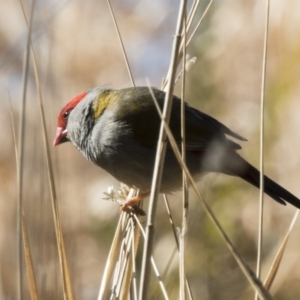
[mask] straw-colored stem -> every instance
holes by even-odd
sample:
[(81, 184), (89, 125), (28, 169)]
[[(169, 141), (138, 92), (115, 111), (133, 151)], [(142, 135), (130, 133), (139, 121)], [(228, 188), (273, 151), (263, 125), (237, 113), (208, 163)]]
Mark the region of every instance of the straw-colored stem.
[(106, 263), (101, 283), (100, 290), (98, 296), (98, 300), (100, 300), (107, 299), (110, 288), (109, 283), (111, 280), (113, 273), (113, 272), (115, 265), (115, 261), (117, 260), (118, 252), (119, 249), (121, 244), (122, 234), (122, 222), (126, 215), (125, 213), (122, 213), (118, 223), (117, 228), (115, 232), (115, 234)]
[(195, 0), (197, 1), (193, 1), (193, 3), (191, 7), (190, 12), (187, 18), (186, 27), (186, 31), (189, 32), (191, 25), (194, 19), (195, 15), (200, 3), (200, 0)]
[(25, 51), (24, 55), (24, 59), (22, 77), (22, 94), (20, 112), (19, 133), (18, 138), (19, 152), (19, 167), (17, 177), (17, 217), (17, 254), (18, 252), (17, 264), (18, 268), (17, 273), (17, 292), (18, 294), (17, 299), (23, 299), (23, 268), (22, 233), (22, 218), (23, 196), (22, 189), (23, 191), (23, 171), (24, 145), (25, 123), (25, 110), (28, 78), (30, 51), (30, 44), (32, 28), (32, 24), (34, 8), (35, 1), (33, 0), (31, 6), (29, 18), (29, 22), (27, 38)]
[[(154, 235), (154, 226), (157, 200), (160, 190), (160, 184), (162, 176), (166, 146), (166, 135), (163, 124), (161, 124), (159, 135), (155, 164), (150, 196), (147, 225), (146, 228), (146, 236), (144, 246), (141, 276), (141, 280), (139, 298), (141, 300), (146, 300), (148, 297), (148, 289), (150, 278), (150, 260), (152, 252)], [(176, 32), (174, 39), (170, 68), (171, 72), (168, 87), (166, 93), (163, 112), (163, 117), (166, 122), (169, 122), (172, 104), (172, 99), (176, 70), (177, 60), (180, 42), (185, 9), (186, 1), (182, 0), (180, 6)]]
[[(178, 252), (178, 248), (179, 247), (175, 246), (172, 251), (171, 254), (168, 259), (166, 265), (160, 278), (161, 282), (162, 282), (167, 278), (166, 276), (168, 273), (172, 264), (174, 259), (176, 256)], [(148, 298), (151, 300), (157, 300), (155, 299), (159, 298), (159, 287), (157, 287), (152, 293), (151, 297)]]
[[(190, 37), (186, 43), (186, 47), (189, 45), (194, 35), (200, 26), (203, 20), (207, 14), (210, 8), (213, 1), (214, 0), (211, 0), (208, 4), (202, 16), (198, 22)], [(177, 60), (177, 66), (178, 66), (183, 56), (183, 44), (181, 44)], [(170, 72), (168, 72), (168, 74), (166, 78), (163, 82), (162, 90), (163, 89), (165, 89), (169, 81), (170, 77)], [(186, 29), (189, 30), (189, 27)], [(191, 14), (189, 15), (192, 15), (192, 11)], [(195, 9), (197, 8), (196, 6)]]
[[(179, 251), (180, 255), (179, 266), (180, 290), (180, 300), (186, 300), (186, 292), (185, 285), (186, 281), (185, 262), (185, 236), (187, 228), (188, 199), (188, 189), (186, 175), (182, 169), (182, 184), (183, 188), (182, 199), (182, 223), (180, 235)], [(182, 76), (181, 101), (181, 130), (182, 146), (181, 144), (182, 159), (185, 163), (186, 159), (186, 143), (185, 120), (185, 81), (186, 69), (185, 71), (186, 63), (186, 11), (185, 13), (183, 25), (183, 36), (182, 40), (183, 48)]]
[(132, 268), (131, 276), (132, 286), (132, 298), (133, 300), (137, 300), (138, 298), (137, 281), (137, 277), (136, 262), (135, 262), (137, 250), (139, 242), (140, 235), (140, 231), (139, 227), (134, 224), (133, 218), (131, 218), (131, 224), (136, 227), (135, 234), (132, 241), (132, 246), (131, 244), (132, 249), (131, 254), (132, 254), (131, 258)]
[[(261, 96), (261, 100), (260, 98), (261, 103), (260, 122), (260, 182), (259, 205), (259, 215), (258, 238), (257, 261), (256, 272), (256, 276), (260, 279), (261, 271), (261, 259), (263, 240), (263, 224), (264, 202), (264, 121), (265, 99), (266, 72), (267, 56), (268, 33), (269, 19), (269, 11), (270, 1), (266, 0), (266, 18), (265, 22), (264, 43), (263, 56), (262, 73)], [(256, 291), (255, 296), (255, 300), (259, 299), (258, 298), (258, 294)]]
[(264, 282), (264, 285), (266, 289), (270, 290), (271, 287), (276, 275), (280, 265), (283, 255), (284, 251), (286, 246), (291, 232), (299, 215), (300, 210), (297, 210), (294, 216), (287, 232), (278, 250), (268, 274)]
[(165, 121), (162, 114), (159, 106), (151, 88), (149, 88), (151, 94), (155, 105), (161, 119), (164, 125), (167, 136), (176, 157), (182, 169), (184, 170), (189, 181), (198, 198), (203, 209), (210, 219), (215, 226), (221, 236), (224, 240), (231, 253), (251, 285), (252, 285), (254, 289), (258, 291), (260, 299), (269, 300), (273, 299), (269, 293), (264, 287), (261, 281), (257, 278), (255, 274), (240, 254), (227, 235), (216, 217), (210, 208), (207, 203), (203, 198), (200, 193), (193, 178), (186, 165), (182, 160), (181, 154), (179, 150), (176, 142), (173, 136), (169, 126)]
[[(162, 294), (164, 298), (164, 299), (168, 300), (169, 298), (165, 287), (163, 282), (162, 277), (159, 272), (154, 259), (152, 255), (150, 259), (153, 269), (153, 270), (155, 274), (159, 284)], [(139, 227), (141, 231), (143, 237), (145, 240), (145, 232), (142, 225), (139, 220), (136, 216), (137, 215), (134, 215), (135, 219), (136, 220)]]
[[(38, 297), (36, 279), (33, 264), (31, 251), (27, 229), (24, 213), (23, 208), (22, 210), (22, 234), (23, 238), (24, 254), (26, 266), (28, 282), (29, 284), (29, 288), (31, 299), (32, 300), (38, 300)], [(16, 164), (16, 171), (17, 175), (19, 171), (19, 160), (18, 162), (19, 157), (18, 153), (17, 142), (15, 126), (13, 118), (13, 113), (10, 96), (8, 93), (8, 95), (10, 106), (11, 120), (13, 137), (14, 143), (15, 156)]]
[[(48, 141), (48, 137), (46, 127), (46, 123), (42, 95), (41, 88), (39, 80), (38, 68), (34, 50), (32, 43), (30, 38), (29, 42), (31, 49), (33, 60), (33, 65), (36, 84), (38, 92), (38, 96), (41, 120), (42, 125), (43, 139), (44, 144), (48, 175), (49, 186), (54, 219), (55, 229), (58, 247), (58, 251), (63, 281), (63, 285), (64, 299), (72, 300), (73, 298), (70, 279), (66, 257), (61, 225), (59, 216), (59, 212), (54, 181), (53, 169), (52, 166)], [(28, 24), (24, 9), (22, 2), (21, 2), (24, 18), (28, 27)]]
[[(178, 233), (174, 223), (172, 215), (171, 210), (167, 196), (164, 194), (163, 196), (165, 204), (169, 218), (170, 223), (172, 228), (173, 233), (176, 244), (177, 250), (180, 254), (181, 255), (180, 251), (181, 251), (179, 238), (178, 237)], [(191, 290), (189, 282), (184, 269), (180, 271), (184, 273), (181, 276), (185, 279), (180, 279), (183, 280), (184, 280), (185, 288), (187, 289), (189, 296), (190, 300), (192, 298), (191, 294)], [(184, 175), (186, 178), (185, 174)]]
[(107, 1), (109, 8), (114, 24), (115, 28), (117, 32), (118, 38), (122, 51), (122, 52), (125, 62), (127, 69), (131, 82), (131, 83), (134, 88), (135, 84), (134, 81), (130, 67), (127, 56), (123, 42), (123, 40), (122, 40), (118, 25), (115, 18), (113, 10), (110, 3), (110, 0), (107, 0)]
[(210, 0), (210, 1), (207, 6), (202, 16), (198, 22), (195, 28), (189, 38), (186, 44), (187, 47), (190, 43), (194, 35), (200, 26), (203, 20), (207, 14), (212, 4), (213, 0)]
[(130, 288), (131, 276), (129, 277), (129, 272), (131, 274), (132, 269), (130, 266), (131, 256), (130, 254), (132, 250), (132, 242), (134, 238), (134, 228), (131, 223), (129, 219), (128, 221), (128, 228), (126, 231), (126, 238), (123, 238), (123, 248), (124, 250), (122, 254), (123, 257), (119, 259), (120, 265), (120, 272), (117, 277), (117, 282), (115, 292), (116, 297), (122, 299), (126, 298), (128, 296)]
[(38, 296), (37, 289), (36, 280), (34, 271), (32, 257), (30, 247), (28, 234), (25, 219), (24, 214), (22, 214), (22, 229), (23, 237), (24, 253), (26, 265), (29, 288), (31, 299), (32, 300), (38, 300)]

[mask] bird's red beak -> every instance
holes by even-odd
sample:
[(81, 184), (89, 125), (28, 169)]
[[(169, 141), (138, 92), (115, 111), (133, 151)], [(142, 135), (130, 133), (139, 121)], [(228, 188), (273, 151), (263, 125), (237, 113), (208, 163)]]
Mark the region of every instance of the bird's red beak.
[(53, 142), (53, 146), (56, 146), (63, 143), (68, 141), (67, 137), (66, 137), (68, 132), (65, 128), (61, 127), (58, 127), (56, 131), (56, 135), (54, 140)]

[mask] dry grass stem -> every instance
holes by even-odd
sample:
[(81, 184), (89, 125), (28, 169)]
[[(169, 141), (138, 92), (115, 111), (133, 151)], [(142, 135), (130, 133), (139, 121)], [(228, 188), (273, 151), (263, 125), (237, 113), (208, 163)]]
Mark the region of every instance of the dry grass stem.
[[(263, 242), (263, 225), (264, 203), (264, 122), (265, 94), (266, 71), (267, 57), (268, 31), (269, 21), (269, 9), (270, 1), (266, 0), (267, 7), (266, 8), (266, 15), (265, 24), (264, 41), (263, 58), (262, 73), (261, 96), (260, 102), (261, 100), (260, 123), (260, 186), (259, 201), (259, 205), (258, 238), (257, 257), (256, 276), (260, 279), (261, 269), (261, 258)], [(258, 295), (256, 292), (255, 299), (258, 300)]]
[[(27, 231), (26, 223), (24, 213), (22, 208), (22, 233), (23, 241), (24, 253), (26, 268), (30, 294), (32, 300), (38, 300), (37, 286), (36, 282), (34, 269), (32, 260), (32, 256), (30, 246), (29, 239)], [(10, 96), (8, 93), (10, 108), (11, 121), (14, 146), (15, 153), (16, 167), (16, 172), (18, 175), (19, 169), (19, 165), (18, 158), (19, 158), (17, 146), (17, 141), (14, 121), (13, 117), (13, 113)]]
[(186, 48), (189, 45), (196, 32), (200, 26), (203, 20), (207, 14), (212, 4), (213, 0), (210, 0), (210, 1), (207, 6), (203, 14), (202, 15), (202, 16), (198, 22), (195, 28), (191, 34), (187, 42), (186, 43)]
[(293, 218), (288, 230), (276, 255), (270, 269), (268, 274), (264, 282), (264, 285), (266, 289), (270, 290), (277, 273), (282, 259), (287, 243), (292, 230), (299, 215), (299, 210), (297, 210)]
[[(127, 295), (129, 291), (128, 280), (125, 279), (128, 277), (127, 274), (126, 270), (128, 267), (131, 256), (130, 257), (131, 248), (133, 237), (133, 230), (135, 229), (130, 226), (130, 222), (128, 222), (128, 226), (126, 230), (126, 236), (122, 241), (121, 251), (120, 254), (118, 262), (119, 262), (119, 271), (116, 275), (116, 283), (114, 284), (115, 288), (115, 296), (119, 299), (121, 292), (122, 287), (124, 291)], [(131, 273), (130, 271), (130, 275), (131, 277)], [(126, 283), (127, 280), (127, 285)]]
[[(164, 277), (162, 276), (161, 276), (158, 270), (157, 266), (153, 257), (152, 255), (151, 258), (151, 262), (153, 269), (154, 272), (158, 281), (159, 285), (161, 289), (161, 291), (164, 297), (164, 299), (169, 299), (168, 296), (165, 286), (162, 279)], [(136, 215), (134, 215), (135, 221), (136, 219), (137, 224), (139, 227), (143, 237), (145, 240), (145, 232), (142, 225)]]
[(24, 56), (23, 68), (22, 79), (22, 92), (20, 108), (20, 115), (18, 145), (18, 151), (19, 155), (18, 162), (19, 165), (17, 177), (17, 188), (18, 192), (17, 209), (17, 251), (18, 255), (17, 286), (17, 292), (18, 294), (17, 299), (23, 299), (23, 266), (22, 239), (22, 221), (23, 199), (23, 178), (24, 160), (23, 162), (24, 154), (24, 146), (25, 120), (25, 111), (27, 88), (29, 68), (30, 48), (30, 44), (32, 29), (32, 24), (34, 8), (35, 1), (32, 1), (30, 9), (29, 22), (26, 44)]
[[(166, 146), (165, 137), (166, 139), (166, 133), (163, 124), (161, 124), (158, 141), (156, 157), (155, 162), (149, 203), (147, 224), (146, 229), (146, 236), (144, 244), (143, 258), (142, 263), (139, 299), (143, 300), (148, 298), (148, 287), (150, 279), (150, 259), (153, 247), (154, 231), (155, 217), (157, 201), (159, 193), (163, 169)], [(176, 31), (174, 39), (170, 67), (170, 74), (165, 99), (163, 113), (164, 120), (168, 123), (169, 122), (172, 104), (172, 98), (174, 86), (174, 82), (176, 74), (177, 60), (183, 25), (183, 22), (185, 13), (186, 1), (182, 0), (179, 11)]]
[[(135, 259), (139, 241), (140, 229), (133, 221), (133, 213), (128, 214), (123, 212), (120, 217), (108, 258), (106, 264), (105, 269), (101, 283), (100, 290), (98, 297), (98, 300), (107, 298), (114, 299), (114, 297), (121, 297), (121, 299), (129, 294), (131, 286), (136, 286), (136, 279), (132, 278), (132, 275), (136, 268), (134, 259)], [(123, 193), (129, 190), (124, 186), (122, 186), (117, 197), (111, 188), (109, 193), (104, 193), (115, 200), (119, 196), (124, 197)], [(132, 198), (135, 192), (132, 188), (127, 195), (128, 198)], [(112, 279), (112, 288), (110, 288), (110, 283)]]
[(122, 52), (125, 62), (127, 68), (128, 74), (130, 78), (132, 86), (134, 87), (135, 85), (131, 70), (128, 60), (127, 56), (123, 42), (119, 29), (117, 22), (115, 18), (113, 10), (110, 3), (110, 0), (107, 0), (107, 1), (109, 8), (113, 21), (117, 34), (118, 38), (122, 51)]
[[(197, 10), (200, 3), (200, 1), (194, 1), (187, 19), (186, 33), (188, 33), (191, 27), (191, 25)], [(211, 0), (208, 4), (205, 10), (192, 33), (189, 38), (185, 43), (185, 47), (187, 47), (190, 43), (194, 35), (200, 26), (202, 22), (210, 8), (213, 1), (214, 0)], [(181, 41), (180, 49), (178, 55), (177, 62), (178, 66), (183, 56), (183, 42)], [(168, 83), (170, 75), (170, 70), (167, 75), (167, 76), (163, 82), (162, 89), (164, 90), (166, 87)]]
[(127, 217), (125, 213), (122, 213), (119, 219), (119, 220), (112, 244), (110, 250), (108, 258), (107, 258), (105, 267), (99, 293), (98, 296), (98, 300), (103, 300), (108, 298), (108, 296), (110, 289), (109, 283), (110, 283), (117, 261), (118, 256), (123, 236), (122, 224), (125, 218)]
[(24, 252), (26, 267), (30, 293), (31, 299), (32, 300), (36, 300), (40, 299), (38, 297), (36, 281), (33, 265), (32, 257), (30, 247), (27, 229), (24, 214), (22, 217), (22, 230), (23, 238)]
[[(158, 278), (159, 282), (164, 283), (168, 277), (167, 276), (167, 275), (170, 270), (172, 264), (175, 258), (178, 253), (178, 248), (176, 245), (173, 249), (169, 258), (167, 261), (166, 265), (164, 268), (162, 275)], [(151, 297), (148, 299), (155, 300), (160, 296), (159, 287), (157, 287), (152, 293)], [(167, 284), (166, 282), (165, 284)]]
[[(180, 235), (180, 241), (179, 245), (180, 253), (179, 267), (180, 289), (180, 300), (186, 300), (186, 289), (185, 287), (186, 283), (185, 252), (185, 236), (187, 228), (188, 200), (188, 190), (187, 179), (185, 174), (182, 169), (182, 185), (183, 189), (182, 198), (182, 225)], [(182, 142), (181, 147), (182, 159), (184, 163), (186, 160), (186, 143), (185, 120), (185, 89), (186, 67), (186, 15), (186, 11), (185, 13), (183, 23), (183, 35), (182, 39), (183, 49), (182, 75), (181, 90), (181, 136)]]
[(199, 6), (200, 2), (200, 0), (196, 0), (195, 2), (194, 0), (190, 9), (190, 11), (187, 18), (186, 26), (186, 30), (188, 33), (191, 27), (191, 25), (195, 17), (195, 15)]
[(157, 110), (164, 125), (166, 133), (170, 142), (172, 148), (181, 167), (185, 172), (188, 179), (199, 200), (202, 207), (205, 212), (209, 217), (217, 229), (221, 236), (225, 241), (231, 253), (237, 262), (243, 272), (255, 290), (259, 293), (259, 297), (264, 300), (268, 299), (269, 300), (273, 299), (269, 293), (264, 287), (260, 280), (259, 280), (235, 247), (223, 229), (221, 225), (208, 205), (197, 188), (196, 184), (187, 167), (182, 160), (181, 154), (179, 150), (176, 142), (168, 125), (165, 121), (154, 95), (150, 87), (149, 88), (154, 102), (156, 106)]
[[(138, 298), (137, 278), (137, 274), (136, 263), (135, 264), (137, 250), (139, 243), (140, 235), (140, 231), (139, 226), (136, 226), (137, 230), (135, 231), (135, 235), (133, 236), (132, 243), (131, 248), (132, 246), (130, 265), (130, 270), (128, 270), (128, 274), (127, 278), (130, 279), (129, 284), (132, 283), (132, 298), (133, 300), (137, 300)], [(124, 298), (128, 296), (127, 295), (130, 293), (125, 293), (121, 296)], [(130, 220), (131, 222), (131, 226), (135, 225), (134, 224), (132, 217)], [(128, 292), (130, 288), (130, 285), (128, 285)]]
[[(177, 251), (179, 254), (179, 256), (182, 256), (180, 245), (180, 237), (178, 234), (178, 230), (175, 225), (173, 219), (171, 210), (167, 196), (164, 193), (163, 196), (168, 215), (172, 230), (175, 242), (176, 242), (176, 247)], [(184, 269), (179, 271), (184, 273), (182, 274), (181, 274), (183, 282), (184, 282), (184, 289), (186, 289), (191, 299), (191, 290), (190, 285), (185, 271), (185, 267)], [(175, 257), (173, 254), (170, 256), (170, 260), (169, 262), (166, 266), (163, 277), (164, 279), (166, 276), (167, 271)], [(181, 230), (186, 230), (186, 224), (183, 224)], [(180, 233), (181, 236), (184, 233)], [(186, 217), (185, 214), (184, 217)], [(180, 262), (181, 264), (181, 259)], [(182, 265), (181, 268), (183, 267)]]
[[(38, 100), (41, 120), (42, 126), (43, 137), (47, 167), (48, 179), (50, 190), (51, 199), (53, 211), (55, 229), (58, 247), (59, 258), (62, 274), (63, 281), (63, 285), (64, 299), (71, 300), (73, 299), (70, 277), (68, 268), (66, 255), (61, 225), (59, 214), (59, 210), (58, 205), (54, 180), (53, 169), (51, 161), (48, 141), (48, 137), (46, 127), (46, 123), (41, 88), (39, 80), (38, 68), (33, 46), (30, 38), (29, 43), (31, 50), (33, 61), (34, 74), (38, 93)], [(23, 13), (26, 24), (28, 24), (22, 2), (21, 1), (22, 9)]]

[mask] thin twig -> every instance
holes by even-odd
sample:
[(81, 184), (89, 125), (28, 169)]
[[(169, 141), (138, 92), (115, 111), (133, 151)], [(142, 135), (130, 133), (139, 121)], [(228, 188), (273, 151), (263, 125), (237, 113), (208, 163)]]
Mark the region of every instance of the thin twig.
[(200, 193), (193, 178), (186, 165), (182, 160), (181, 154), (168, 124), (166, 123), (156, 99), (151, 88), (149, 86), (149, 90), (152, 96), (153, 100), (164, 126), (167, 136), (175, 155), (182, 169), (184, 169), (187, 177), (190, 182), (191, 186), (195, 192), (200, 201), (200, 203), (203, 209), (209, 217), (217, 229), (222, 238), (225, 240), (227, 246), (246, 277), (255, 290), (257, 290), (261, 299), (268, 300), (274, 299), (264, 287), (261, 281), (257, 278), (255, 274), (240, 254), (227, 235), (216, 217), (207, 203), (203, 198)]
[[(148, 289), (150, 278), (150, 258), (152, 253), (154, 233), (154, 226), (157, 200), (160, 190), (160, 184), (162, 176), (166, 146), (166, 140), (165, 142), (166, 134), (163, 123), (161, 125), (159, 135), (157, 150), (152, 183), (149, 204), (147, 225), (146, 228), (146, 237), (144, 245), (143, 258), (142, 263), (141, 278), (139, 298), (141, 300), (146, 300), (148, 297)], [(173, 97), (172, 99), (176, 70), (177, 60), (181, 37), (180, 35), (182, 30), (186, 1), (182, 0), (180, 6), (176, 32), (174, 39), (170, 68), (170, 73), (169, 82), (165, 98), (163, 113), (164, 121), (165, 119), (168, 124), (170, 117), (172, 103)]]
[(33, 60), (33, 64), (35, 77), (38, 93), (38, 100), (40, 112), (42, 127), (43, 138), (47, 169), (48, 180), (54, 220), (55, 230), (57, 241), (59, 258), (62, 275), (63, 283), (64, 299), (72, 300), (73, 298), (71, 283), (67, 260), (64, 243), (62, 227), (60, 219), (59, 209), (56, 191), (54, 179), (54, 174), (50, 154), (48, 134), (47, 134), (45, 113), (43, 103), (41, 88), (39, 80), (38, 68), (33, 47), (31, 45)]
[(264, 285), (266, 289), (270, 290), (271, 287), (276, 275), (280, 265), (283, 255), (286, 246), (291, 232), (299, 215), (300, 210), (298, 209), (295, 214), (290, 225), (288, 230), (282, 242), (274, 259), (268, 274), (264, 282)]
[[(32, 29), (32, 24), (34, 8), (35, 1), (33, 0), (31, 4), (29, 19), (28, 31), (26, 45), (24, 56), (23, 70), (22, 75), (22, 95), (20, 111), (19, 134), (18, 141), (19, 149), (18, 154), (19, 152), (19, 166), (17, 182), (18, 195), (17, 206), (17, 250), (18, 256), (17, 263), (18, 261), (17, 282), (17, 291), (19, 300), (23, 299), (23, 277), (22, 248), (22, 218), (23, 196), (22, 189), (23, 191), (23, 168), (24, 164), (23, 160), (24, 156), (24, 145), (25, 123), (25, 111), (27, 88), (28, 79), (29, 63), (30, 44)], [(22, 6), (22, 0), (21, 3)]]
[[(29, 286), (30, 295), (32, 300), (38, 300), (37, 286), (36, 281), (35, 273), (34, 271), (32, 257), (28, 234), (27, 232), (27, 228), (23, 209), (22, 210), (22, 232), (23, 240), (24, 252), (26, 267)], [(13, 118), (13, 113), (11, 101), (9, 93), (8, 92), (8, 96), (10, 105), (10, 110), (12, 129), (14, 144), (16, 166), (17, 175), (19, 171), (19, 163), (18, 158), (19, 158), (17, 146), (17, 142), (15, 126)]]
[(122, 236), (122, 224), (123, 220), (126, 216), (126, 214), (122, 213), (120, 217), (112, 244), (110, 250), (108, 257), (106, 260), (106, 263), (100, 288), (98, 296), (98, 300), (102, 300), (108, 298), (109, 289), (110, 291), (109, 283), (112, 277), (115, 264), (116, 260), (117, 262), (118, 252), (120, 248)]
[[(266, 15), (265, 24), (264, 41), (263, 58), (262, 73), (261, 96), (261, 101), (260, 124), (260, 182), (259, 205), (259, 219), (258, 240), (257, 259), (256, 274), (257, 278), (260, 278), (261, 272), (261, 258), (263, 239), (263, 224), (264, 202), (264, 120), (265, 98), (266, 72), (267, 56), (268, 33), (269, 19), (269, 11), (270, 1), (266, 0)], [(255, 296), (255, 300), (259, 299), (258, 298), (258, 294), (256, 291)]]
[(123, 242), (124, 252), (120, 254), (124, 257), (120, 258), (119, 257), (120, 267), (120, 272), (117, 277), (117, 282), (115, 292), (115, 296), (116, 294), (117, 298), (123, 299), (127, 297), (129, 293), (130, 288), (130, 284), (131, 278), (128, 280), (129, 276), (129, 272), (131, 276), (131, 271), (129, 270), (129, 266), (131, 258), (130, 253), (132, 250), (132, 243), (134, 236), (134, 228), (131, 223), (129, 217), (128, 222), (128, 227), (126, 231), (126, 236), (127, 237), (123, 238)]
[[(58, 247), (58, 251), (63, 281), (63, 285), (64, 299), (72, 300), (73, 298), (70, 279), (67, 262), (64, 244), (62, 230), (59, 215), (59, 211), (56, 194), (53, 171), (50, 155), (46, 125), (45, 115), (44, 111), (42, 94), (41, 89), (39, 78), (37, 62), (35, 55), (34, 49), (30, 38), (30, 44), (33, 60), (33, 65), (36, 84), (38, 92), (38, 96), (41, 120), (42, 125), (43, 139), (45, 150), (46, 161), (47, 165), (48, 177), (53, 212), (55, 228), (56, 235)], [(28, 23), (26, 17), (24, 8), (22, 2), (21, 2), (24, 18), (27, 25)]]
[[(160, 279), (162, 283), (167, 277), (166, 276), (168, 273), (175, 257), (178, 252), (178, 248), (176, 245), (173, 249), (169, 258), (164, 269)], [(159, 291), (159, 287), (158, 287), (152, 292), (152, 296), (148, 298), (151, 300), (155, 300), (160, 297), (158, 297)]]
[[(177, 250), (180, 254), (181, 249), (180, 246), (180, 242), (178, 236), (177, 229), (175, 226), (172, 215), (171, 210), (167, 196), (164, 194), (163, 196), (169, 219), (172, 229), (174, 237), (176, 244)], [(192, 299), (192, 294), (190, 284), (186, 275), (185, 270), (182, 270), (183, 274), (181, 275), (183, 276), (185, 285), (188, 292), (189, 298)], [(184, 176), (186, 177), (185, 173)], [(185, 226), (187, 225), (182, 225)], [(186, 229), (181, 229), (184, 230)]]
[(130, 67), (127, 56), (125, 49), (120, 32), (118, 26), (118, 25), (115, 18), (113, 10), (110, 3), (110, 0), (107, 0), (107, 1), (109, 8), (117, 33), (120, 44), (125, 62), (127, 69), (131, 82), (132, 86), (135, 87), (135, 85), (134, 81)]
[[(186, 43), (186, 47), (189, 45), (195, 33), (198, 29), (210, 8), (213, 1), (214, 0), (211, 0), (208, 4), (202, 16), (196, 26), (193, 32), (190, 37)], [(177, 66), (178, 66), (183, 56), (183, 44), (181, 44), (177, 60)], [(170, 78), (170, 70), (167, 75), (167, 76), (163, 82), (163, 84), (162, 89), (164, 90), (168, 83)], [(197, 8), (198, 7), (195, 7), (195, 11)], [(190, 22), (189, 26), (192, 24)], [(187, 30), (189, 30), (189, 27), (188, 28)], [(191, 13), (193, 14), (192, 11)]]
[[(182, 184), (183, 188), (182, 199), (182, 224), (180, 234), (181, 234), (180, 239), (179, 247), (181, 260), (180, 258), (179, 263), (180, 261), (179, 267), (180, 289), (180, 300), (186, 300), (186, 291), (185, 286), (186, 282), (185, 261), (185, 238), (187, 227), (188, 200), (188, 192), (187, 179), (184, 170), (182, 170)], [(183, 40), (182, 38), (183, 49), (182, 77), (181, 100), (181, 135), (182, 143), (181, 148), (182, 156), (182, 160), (186, 163), (186, 143), (185, 120), (185, 95), (186, 61), (186, 10), (185, 12), (183, 26)]]
[[(150, 257), (152, 258), (150, 258), (154, 273), (155, 273), (157, 279), (163, 295), (164, 297), (164, 299), (168, 300), (169, 298), (165, 287), (163, 282), (162, 277), (159, 272), (153, 256)], [(143, 227), (138, 218), (134, 215), (135, 220), (136, 220), (139, 227), (141, 231), (142, 235), (144, 238), (145, 240), (145, 232)]]
[(189, 38), (186, 44), (187, 47), (190, 43), (194, 35), (200, 26), (203, 20), (207, 14), (212, 4), (213, 0), (210, 0), (210, 1), (207, 6), (202, 16), (198, 22), (195, 28)]
[(131, 244), (132, 250), (131, 252), (132, 254), (131, 258), (132, 262), (132, 270), (131, 274), (132, 278), (131, 277), (132, 283), (132, 298), (133, 300), (137, 300), (138, 299), (137, 280), (137, 274), (136, 265), (135, 258), (136, 260), (137, 247), (139, 243), (140, 230), (139, 227), (134, 224), (133, 219), (132, 217), (130, 220), (132, 224), (132, 226), (134, 226), (138, 229), (136, 230), (135, 231), (135, 235), (132, 240), (132, 246)]
[(24, 214), (22, 214), (22, 231), (23, 235), (24, 253), (26, 265), (29, 288), (31, 300), (38, 300), (38, 296), (37, 289), (36, 280), (34, 271), (32, 257), (30, 247), (28, 234)]
[(186, 27), (186, 32), (189, 32), (191, 25), (194, 19), (195, 15), (200, 3), (200, 0), (195, 0), (197, 1), (194, 1), (191, 7), (190, 12), (187, 18)]

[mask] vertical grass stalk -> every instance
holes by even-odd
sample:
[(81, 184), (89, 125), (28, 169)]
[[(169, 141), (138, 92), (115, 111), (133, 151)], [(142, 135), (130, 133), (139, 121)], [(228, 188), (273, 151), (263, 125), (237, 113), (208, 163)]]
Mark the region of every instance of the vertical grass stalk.
[[(151, 268), (150, 267), (150, 259), (152, 254), (154, 234), (154, 228), (157, 200), (160, 189), (160, 184), (162, 176), (166, 146), (166, 133), (162, 122), (160, 129), (156, 157), (155, 161), (154, 172), (151, 189), (146, 230), (146, 236), (144, 245), (142, 265), (141, 274), (141, 278), (139, 298), (141, 300), (146, 300), (148, 297), (148, 290), (150, 279)], [(178, 54), (181, 38), (186, 1), (182, 0), (180, 6), (176, 32), (174, 37), (173, 48), (170, 66), (170, 72), (168, 86), (166, 93), (163, 112), (163, 118), (167, 123), (169, 122), (172, 103), (172, 99), (177, 62), (178, 58)]]
[[(256, 274), (257, 278), (260, 278), (261, 272), (261, 261), (263, 238), (263, 224), (264, 202), (264, 121), (265, 99), (265, 90), (266, 74), (267, 54), (268, 33), (269, 19), (269, 12), (270, 0), (266, 0), (266, 17), (265, 22), (264, 41), (263, 56), (262, 73), (261, 96), (261, 100), (260, 123), (260, 182), (259, 205), (259, 219), (258, 240), (257, 259)], [(255, 300), (259, 299), (258, 298), (258, 294), (256, 291), (255, 296)]]
[(197, 188), (196, 184), (193, 178), (186, 165), (182, 160), (182, 157), (175, 140), (173, 136), (169, 126), (166, 122), (162, 114), (158, 104), (155, 98), (153, 98), (155, 104), (160, 117), (162, 121), (169, 141), (176, 157), (181, 167), (185, 172), (191, 186), (195, 192), (198, 198), (203, 209), (210, 219), (215, 226), (221, 236), (224, 240), (228, 248), (249, 282), (253, 287), (259, 294), (260, 299), (267, 300), (271, 300), (273, 299), (269, 292), (264, 287), (261, 281), (257, 278), (255, 274), (238, 251), (229, 238), (211, 209)]
[[(185, 300), (186, 298), (185, 280), (186, 276), (185, 267), (185, 238), (187, 227), (188, 200), (188, 190), (187, 179), (184, 170), (182, 170), (182, 184), (183, 188), (182, 199), (182, 223), (180, 235), (180, 241), (179, 245), (180, 253), (179, 267), (180, 289), (180, 300)], [(182, 143), (181, 147), (182, 157), (183, 162), (187, 161), (186, 160), (186, 143), (185, 120), (185, 91), (186, 59), (186, 12), (185, 10), (183, 25), (182, 38), (183, 50), (182, 73), (181, 101), (181, 135)]]
[(125, 62), (127, 69), (131, 82), (132, 86), (135, 87), (135, 85), (131, 70), (128, 60), (124, 45), (122, 40), (118, 25), (115, 18), (113, 10), (110, 3), (110, 0), (107, 0), (107, 1), (109, 8), (113, 21), (117, 34), (122, 51), (122, 52)]
[(20, 111), (20, 117), (18, 139), (19, 167), (17, 177), (17, 191), (17, 239), (17, 264), (18, 268), (17, 273), (17, 292), (18, 294), (17, 299), (23, 299), (23, 262), (22, 255), (23, 257), (22, 244), (22, 224), (23, 190), (23, 172), (24, 160), (23, 162), (24, 154), (24, 145), (25, 123), (25, 110), (27, 89), (28, 77), (30, 55), (30, 44), (32, 29), (32, 24), (34, 8), (35, 0), (33, 0), (31, 4), (29, 19), (29, 23), (24, 58), (22, 80), (22, 91)]

